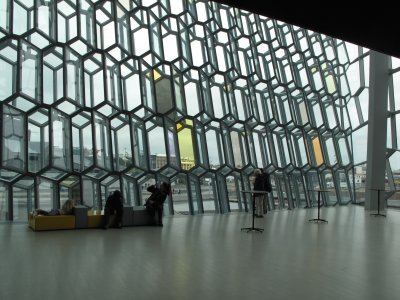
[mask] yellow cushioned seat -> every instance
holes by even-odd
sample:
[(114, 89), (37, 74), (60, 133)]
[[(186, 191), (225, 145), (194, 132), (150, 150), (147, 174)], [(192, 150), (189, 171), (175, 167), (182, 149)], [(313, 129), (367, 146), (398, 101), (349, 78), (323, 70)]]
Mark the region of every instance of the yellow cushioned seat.
[(40, 216), (42, 215), (35, 216), (30, 213), (28, 219), (29, 227), (36, 231), (50, 230), (75, 229), (75, 215), (68, 215), (46, 216)]
[(104, 216), (99, 214), (93, 215), (95, 214), (89, 214), (88, 217), (88, 228), (99, 228), (103, 226), (103, 218)]

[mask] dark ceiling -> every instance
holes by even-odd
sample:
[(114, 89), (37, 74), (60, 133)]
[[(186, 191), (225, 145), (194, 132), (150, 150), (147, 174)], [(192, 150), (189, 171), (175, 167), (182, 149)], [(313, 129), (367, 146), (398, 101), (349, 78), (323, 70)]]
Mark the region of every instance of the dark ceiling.
[(322, 1), (311, 3), (311, 1), (296, 1), (295, 4), (287, 1), (239, 0), (215, 0), (215, 1), (262, 15), (330, 36), (393, 56), (400, 58), (400, 12), (393, 7), (394, 2), (382, 1), (377, 2), (337, 1)]

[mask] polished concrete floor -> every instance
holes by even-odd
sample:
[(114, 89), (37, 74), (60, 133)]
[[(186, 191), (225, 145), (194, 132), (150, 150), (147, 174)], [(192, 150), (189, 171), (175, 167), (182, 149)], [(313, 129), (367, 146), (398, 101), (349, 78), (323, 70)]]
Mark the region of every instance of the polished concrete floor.
[(316, 217), (317, 209), (280, 210), (272, 212), (262, 219), (256, 219), (255, 226), (266, 229), (263, 233), (241, 231), (242, 227), (251, 227), (251, 214), (235, 213), (224, 215), (176, 216), (164, 218), (164, 227), (133, 227), (107, 230), (93, 229), (65, 231), (33, 232), (24, 224), (0, 225), (0, 300), (47, 299), (63, 300), (116, 299), (202, 299), (315, 299), (330, 300), (358, 299), (367, 300), (400, 299), (400, 211), (392, 210), (387, 211), (387, 217), (374, 217), (362, 207), (351, 206), (322, 208), (321, 217), (328, 220), (327, 224), (307, 221)]

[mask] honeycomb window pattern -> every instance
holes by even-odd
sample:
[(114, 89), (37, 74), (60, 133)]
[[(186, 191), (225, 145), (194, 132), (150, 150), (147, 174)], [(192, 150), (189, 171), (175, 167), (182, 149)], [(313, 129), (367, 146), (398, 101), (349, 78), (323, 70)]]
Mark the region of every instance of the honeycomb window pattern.
[[(173, 193), (166, 203), (166, 214), (248, 211), (251, 199), (240, 191), (251, 188), (254, 168), (265, 168), (271, 175), (274, 191), (268, 195), (269, 209), (309, 207), (316, 203), (315, 187), (331, 188), (331, 192), (323, 195), (323, 205), (347, 204), (356, 201), (354, 190), (354, 166), (366, 160), (354, 158), (353, 135), (361, 134), (367, 120), (367, 50), (324, 35), (211, 1), (199, 0), (27, 0), (3, 0), (0, 4), (0, 109), (1, 118), (0, 220), (26, 220), (28, 212), (34, 208), (48, 209), (58, 207), (68, 198), (96, 209), (102, 209), (107, 194), (116, 189), (121, 190), (127, 205), (142, 205), (148, 195), (146, 186), (163, 181), (171, 182)], [(399, 68), (394, 60), (389, 109), (393, 112), (387, 121), (393, 124), (389, 146), (394, 150), (389, 162), (398, 158), (397, 132), (399, 103)]]

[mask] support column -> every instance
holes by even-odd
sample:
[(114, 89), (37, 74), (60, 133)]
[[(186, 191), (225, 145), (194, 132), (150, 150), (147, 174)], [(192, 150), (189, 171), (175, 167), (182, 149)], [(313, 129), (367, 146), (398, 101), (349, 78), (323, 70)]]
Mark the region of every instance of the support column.
[(375, 51), (370, 50), (370, 67), (369, 90), (368, 136), (367, 153), (366, 187), (365, 194), (365, 210), (377, 210), (378, 206), (378, 191), (370, 189), (381, 189), (380, 193), (380, 209), (384, 208), (385, 171), (386, 163), (387, 117), (387, 107), (389, 72), (389, 56)]

